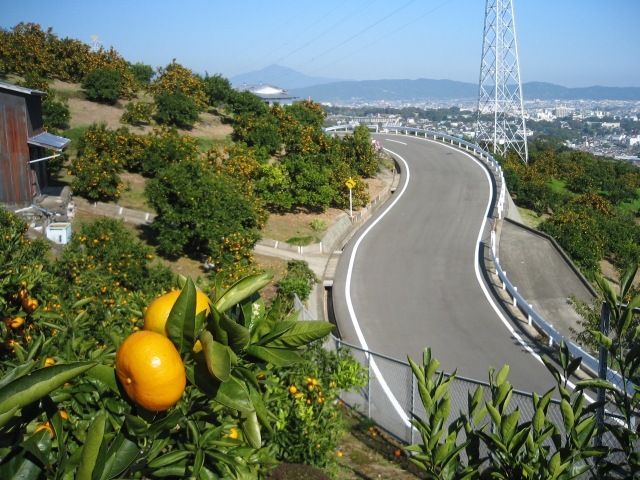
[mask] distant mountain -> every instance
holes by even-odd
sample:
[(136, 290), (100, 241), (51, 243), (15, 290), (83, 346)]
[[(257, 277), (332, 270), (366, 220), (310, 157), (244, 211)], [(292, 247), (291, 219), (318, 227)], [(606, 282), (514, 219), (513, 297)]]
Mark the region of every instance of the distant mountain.
[(530, 100), (538, 99), (545, 100), (557, 99), (560, 100), (619, 100), (636, 101), (640, 100), (640, 88), (636, 87), (605, 87), (599, 86), (576, 88), (570, 88), (543, 82), (528, 82), (523, 85), (523, 92), (525, 99)]
[[(444, 80), (416, 79), (418, 80), (387, 80), (343, 81), (310, 86), (291, 90), (292, 94), (305, 98), (310, 96), (313, 100), (336, 103), (350, 101), (377, 101), (381, 100), (416, 101), (466, 99), (478, 98), (478, 84)], [(640, 101), (640, 87), (603, 87), (599, 86), (580, 88), (570, 88), (543, 82), (530, 82), (523, 84), (523, 92), (525, 100), (581, 100), (617, 100)]]
[(274, 64), (263, 69), (234, 76), (229, 79), (233, 86), (265, 84), (271, 84), (282, 88), (288, 90), (305, 88), (310, 86), (343, 81), (340, 79), (308, 76), (289, 68)]
[(291, 93), (303, 98), (310, 96), (317, 101), (337, 102), (358, 100), (365, 101), (388, 100), (437, 100), (473, 98), (477, 96), (478, 88), (476, 84), (446, 80), (416, 79), (418, 80), (381, 80), (347, 81), (318, 85), (292, 90)]

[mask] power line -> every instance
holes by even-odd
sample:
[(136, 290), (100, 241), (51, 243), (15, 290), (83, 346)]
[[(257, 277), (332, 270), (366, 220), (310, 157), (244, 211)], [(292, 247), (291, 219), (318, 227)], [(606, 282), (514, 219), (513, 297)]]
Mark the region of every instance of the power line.
[[(311, 25), (302, 30), (299, 34), (288, 40), (283, 44), (274, 50), (268, 55), (271, 55), (280, 50), (293, 41), (308, 31), (323, 20), (332, 13), (350, 0), (344, 0), (342, 3), (338, 4), (335, 8), (331, 10)], [(230, 76), (234, 76), (237, 73), (241, 72), (259, 62), (264, 60), (264, 58), (260, 58), (236, 70), (236, 72)], [(277, 60), (273, 63), (276, 63), (281, 60)]]
[(444, 6), (453, 1), (454, 0), (447, 0), (447, 1), (429, 11), (415, 19), (405, 24), (393, 31), (346, 55), (334, 61), (316, 69), (311, 71), (306, 75), (310, 75), (316, 72), (334, 64), (360, 51), (365, 49), (378, 42), (381, 41), (414, 23), (420, 20), (426, 16), (434, 12)]
[[(289, 20), (284, 23), (279, 24), (275, 29), (268, 34), (253, 43), (250, 48), (253, 48), (257, 45), (262, 43), (266, 39), (270, 37), (296, 19), (316, 4), (322, 0), (316, 0), (301, 11), (293, 16)], [(237, 55), (241, 51), (238, 50), (220, 60), (220, 63), (223, 63), (227, 60)]]
[[(300, 64), (293, 68), (295, 70), (309, 63), (314, 61), (336, 49), (374, 27), (405, 8), (412, 4), (418, 0), (411, 0), (389, 14), (355, 34), (340, 43), (309, 60)], [(285, 75), (282, 75), (271, 80), (275, 81), (279, 79)]]

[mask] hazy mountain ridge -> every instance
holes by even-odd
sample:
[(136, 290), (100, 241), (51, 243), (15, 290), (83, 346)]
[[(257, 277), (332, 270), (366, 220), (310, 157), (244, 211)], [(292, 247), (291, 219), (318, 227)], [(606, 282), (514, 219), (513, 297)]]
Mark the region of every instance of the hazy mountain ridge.
[[(335, 102), (357, 100), (365, 101), (388, 100), (408, 101), (413, 100), (435, 100), (476, 99), (478, 94), (478, 84), (445, 80), (416, 79), (418, 80), (383, 80), (349, 81), (330, 83), (291, 90), (292, 93), (302, 98), (310, 97), (317, 101)], [(640, 87), (607, 87), (599, 86), (576, 88), (570, 88), (543, 82), (528, 82), (523, 85), (523, 95), (526, 100), (615, 100), (640, 101)]]
[[(289, 68), (274, 64), (263, 69), (231, 77), (230, 80), (234, 86), (242, 85), (271, 84), (281, 87), (302, 98), (310, 97), (316, 101), (333, 102), (340, 102), (357, 100), (364, 101), (374, 101), (387, 100), (391, 101), (476, 99), (478, 94), (478, 85), (474, 83), (462, 82), (450, 80), (416, 79), (390, 79), (357, 81), (308, 76)], [(571, 88), (544, 82), (529, 82), (522, 85), (525, 100), (615, 100), (640, 101), (640, 87), (608, 87), (598, 86)]]
[(233, 86), (267, 84), (272, 84), (288, 90), (305, 88), (328, 83), (341, 82), (342, 79), (308, 76), (289, 68), (274, 64), (257, 71), (253, 71), (228, 78)]

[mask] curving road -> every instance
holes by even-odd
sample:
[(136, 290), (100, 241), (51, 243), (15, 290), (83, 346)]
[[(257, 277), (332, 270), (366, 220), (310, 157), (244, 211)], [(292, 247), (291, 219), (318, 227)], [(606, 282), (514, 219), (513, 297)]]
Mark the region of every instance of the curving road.
[(418, 138), (399, 135), (379, 134), (373, 136), (400, 161), (402, 179), (395, 194), (358, 232), (345, 247), (339, 262), (333, 287), (335, 314), (345, 341), (355, 344), (394, 358), (405, 360), (407, 354), (420, 361), (424, 347), (430, 347), (444, 370), (450, 372), (457, 368), (460, 376), (487, 381), (489, 365), (498, 369), (505, 363), (511, 367), (510, 379), (516, 389), (544, 393), (556, 384), (539, 359), (521, 344), (507, 325), (509, 321), (500, 316), (485, 293), (481, 274), (477, 269), (477, 242), (489, 238), (489, 227), (485, 221), (491, 197), (491, 181), (486, 169), (470, 156), (450, 147)]

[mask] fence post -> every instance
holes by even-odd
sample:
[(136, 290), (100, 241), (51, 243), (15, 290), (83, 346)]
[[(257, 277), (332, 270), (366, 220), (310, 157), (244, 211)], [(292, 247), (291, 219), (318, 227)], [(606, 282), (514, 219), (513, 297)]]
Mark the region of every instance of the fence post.
[[(416, 378), (412, 371), (411, 372), (411, 376), (412, 380), (411, 385), (411, 419), (415, 413), (415, 386)], [(410, 427), (410, 445), (414, 445), (414, 429), (412, 425), (410, 424), (409, 429)]]
[[(603, 301), (601, 308), (600, 331), (603, 335), (608, 335), (610, 324), (610, 316), (609, 307), (606, 301)], [(607, 375), (608, 351), (603, 346), (600, 345), (599, 358), (598, 378), (606, 380)], [(597, 428), (599, 432), (604, 424), (604, 418), (605, 408), (603, 403), (596, 411)], [(605, 402), (606, 398), (604, 388), (601, 387), (597, 389), (597, 402)], [(594, 445), (598, 446), (602, 446), (602, 434), (600, 433), (594, 438)]]
[(371, 367), (370, 369), (371, 361), (371, 355), (368, 349), (365, 354), (367, 361), (367, 367), (369, 374), (367, 378), (368, 379), (367, 384), (367, 417), (371, 419), (371, 411), (370, 413), (371, 407)]

